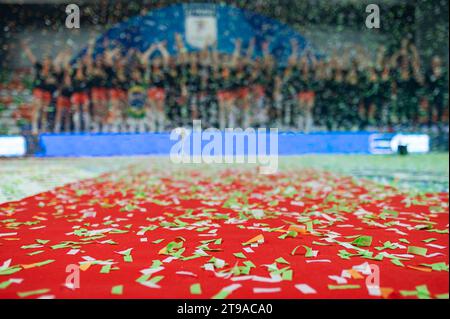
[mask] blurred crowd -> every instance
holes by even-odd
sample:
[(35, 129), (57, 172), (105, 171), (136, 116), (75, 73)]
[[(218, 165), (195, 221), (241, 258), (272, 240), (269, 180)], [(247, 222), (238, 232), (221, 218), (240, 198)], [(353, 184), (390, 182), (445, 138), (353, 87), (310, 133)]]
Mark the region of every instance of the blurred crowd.
[[(131, 49), (125, 51), (115, 43), (105, 40), (103, 52), (94, 54), (92, 40), (86, 52), (73, 63), (70, 50), (65, 50), (53, 58), (47, 57), (39, 62), (25, 41), (22, 48), (34, 67), (33, 98), (31, 123), (33, 133), (52, 131), (125, 132), (161, 131), (180, 126), (189, 126), (193, 119), (200, 119), (207, 125), (220, 128), (231, 127), (277, 127), (283, 130), (299, 130), (307, 132), (320, 127), (329, 130), (359, 130), (397, 126), (412, 127), (437, 125), (448, 120), (448, 75), (440, 57), (434, 56), (428, 69), (423, 67), (417, 47), (407, 40), (402, 41), (397, 49), (390, 53), (381, 45), (373, 58), (361, 47), (349, 48), (318, 59), (312, 51), (298, 52), (295, 40), (291, 41), (291, 53), (287, 65), (279, 65), (270, 53), (270, 42), (263, 43), (263, 57), (254, 57), (254, 40), (245, 49), (237, 38), (233, 54), (222, 54), (212, 46), (196, 52), (187, 52), (181, 35), (176, 35), (177, 53), (171, 57), (164, 42), (154, 43), (144, 52)], [(53, 103), (56, 107), (50, 124), (48, 111)]]
[[(160, 131), (192, 124), (192, 119), (201, 119), (206, 125), (221, 128), (232, 126), (247, 127), (277, 127), (283, 130), (358, 130), (367, 129), (386, 130), (448, 127), (448, 56), (439, 56), (437, 46), (447, 41), (448, 29), (443, 28), (441, 10), (448, 9), (447, 1), (420, 0), (415, 2), (384, 4), (382, 32), (387, 40), (375, 52), (364, 44), (356, 45), (353, 41), (321, 56), (309, 51), (296, 52), (296, 42), (291, 40), (291, 55), (287, 64), (281, 64), (271, 54), (271, 42), (263, 43), (263, 56), (255, 56), (254, 42), (244, 46), (237, 38), (234, 53), (226, 54), (217, 51), (214, 45), (195, 52), (188, 52), (180, 35), (170, 35), (176, 37), (177, 49), (175, 54), (169, 54), (165, 42), (154, 43), (144, 52), (120, 47), (112, 40), (103, 42), (104, 51), (100, 54), (94, 50), (94, 42), (90, 41), (87, 51), (74, 62), (75, 51), (70, 39), (43, 49), (38, 42), (30, 46), (28, 41), (19, 41), (19, 35), (38, 33), (49, 38), (63, 28), (66, 15), (63, 6), (53, 6), (1, 4), (0, 16), (3, 34), (0, 38), (0, 71), (23, 85), (26, 81), (8, 68), (16, 62), (15, 52), (24, 53), (33, 66), (30, 87), (33, 93), (30, 104), (23, 104), (26, 123), (32, 133), (47, 132), (111, 132)], [(329, 26), (331, 31), (336, 34), (346, 28), (358, 32), (366, 14), (361, 4), (351, 2), (338, 6), (328, 1), (291, 1), (287, 6), (276, 0), (261, 0), (251, 1), (231, 0), (222, 2), (271, 16), (300, 30), (302, 26)], [(82, 29), (72, 31), (75, 39), (84, 32), (98, 34), (128, 17), (145, 14), (150, 10), (180, 2), (175, 0), (152, 1), (140, 0), (123, 1), (102, 0), (81, 5)], [(2, 111), (2, 93), (0, 82), (0, 115)], [(434, 22), (426, 27), (426, 15)], [(419, 50), (415, 44), (420, 42), (423, 49)], [(44, 52), (49, 56), (42, 58)]]

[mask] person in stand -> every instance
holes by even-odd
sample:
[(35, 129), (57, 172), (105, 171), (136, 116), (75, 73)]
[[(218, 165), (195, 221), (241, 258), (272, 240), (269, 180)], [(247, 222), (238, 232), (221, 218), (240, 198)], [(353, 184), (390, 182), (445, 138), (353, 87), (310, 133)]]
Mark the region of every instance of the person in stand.
[(186, 72), (186, 84), (188, 100), (190, 119), (193, 120), (199, 119), (200, 112), (199, 111), (199, 98), (201, 77), (200, 68), (196, 53), (192, 52), (189, 56), (189, 61), (187, 65)]
[(33, 96), (33, 101), (31, 115), (31, 130), (32, 134), (38, 134), (39, 131), (44, 132), (47, 130), (47, 116), (51, 104), (54, 91), (56, 90), (57, 84), (56, 76), (54, 72), (54, 66), (50, 57), (48, 56), (44, 57), (41, 64), (36, 58), (29, 47), (26, 41), (21, 44), (25, 54), (34, 67)]
[[(147, 98), (149, 105), (150, 112), (154, 115), (150, 118), (155, 121), (150, 126), (155, 127), (157, 131), (163, 131), (166, 125), (165, 102), (166, 98), (167, 76), (167, 72), (170, 56), (165, 46), (165, 41), (151, 45), (149, 48), (141, 57), (141, 62), (145, 65), (148, 70), (148, 84)], [(157, 50), (160, 52), (161, 56), (154, 57), (149, 64), (149, 56)]]
[(88, 56), (87, 70), (87, 74), (89, 78), (89, 83), (91, 95), (93, 117), (91, 123), (93, 132), (106, 131), (106, 121), (108, 113), (108, 96), (106, 87), (107, 75), (105, 69), (103, 54), (99, 54), (94, 58), (92, 53), (92, 49), (88, 49), (87, 58)]
[(299, 61), (297, 85), (297, 104), (297, 128), (305, 132), (307, 132), (311, 129), (313, 117), (312, 117), (315, 95), (312, 89), (313, 74), (309, 63), (307, 55), (304, 55)]
[(267, 110), (265, 100), (265, 94), (263, 73), (262, 69), (263, 69), (262, 61), (260, 59), (256, 59), (250, 72), (249, 83), (251, 95), (251, 111), (250, 109), (251, 117), (250, 122), (252, 126), (264, 126), (267, 120)]
[(219, 64), (217, 80), (218, 87), (217, 96), (218, 101), (219, 105), (219, 127), (222, 131), (226, 127), (234, 127), (235, 123), (234, 121), (235, 117), (234, 111), (235, 97), (233, 93), (234, 79), (234, 71), (232, 67), (232, 60), (225, 55), (219, 55)]
[(341, 64), (337, 63), (333, 73), (333, 77), (331, 83), (330, 82), (331, 87), (330, 110), (331, 126), (331, 130), (342, 129), (345, 120), (346, 112), (346, 107), (347, 109), (345, 98), (346, 98), (345, 91), (345, 72), (342, 68)]
[(70, 127), (71, 103), (70, 99), (72, 92), (72, 85), (70, 76), (71, 76), (72, 69), (70, 65), (70, 50), (66, 50), (58, 54), (54, 62), (54, 72), (58, 83), (56, 91), (56, 110), (53, 130), (55, 133), (59, 133), (61, 129), (61, 122), (64, 117), (64, 128), (66, 132), (70, 132)]
[(379, 87), (377, 97), (379, 110), (379, 114), (378, 118), (380, 126), (390, 126), (392, 122), (391, 115), (390, 117), (392, 106), (392, 95), (393, 87), (391, 73), (390, 64), (386, 58), (380, 65), (380, 69), (378, 79)]
[(216, 125), (214, 118), (217, 114), (216, 109), (217, 103), (215, 100), (216, 92), (214, 92), (213, 63), (212, 47), (216, 44), (211, 42), (209, 46), (208, 44), (200, 53), (199, 65), (200, 71), (200, 78), (198, 98), (199, 111), (200, 117), (205, 124), (206, 125), (211, 127)]
[(366, 70), (365, 74), (360, 75), (360, 89), (363, 94), (363, 100), (362, 98), (363, 107), (363, 111), (361, 115), (361, 120), (362, 118), (360, 129), (364, 129), (367, 125), (374, 124), (375, 119), (377, 121), (381, 120), (381, 116), (380, 107), (377, 99), (379, 88), (379, 79), (376, 70), (373, 66), (369, 66)]
[(444, 121), (444, 115), (445, 105), (446, 99), (448, 102), (448, 73), (442, 65), (442, 59), (438, 56), (432, 56), (431, 67), (428, 71), (426, 75), (426, 80), (427, 88), (429, 99), (428, 122), (428, 126), (431, 127), (435, 123), (441, 125)]
[(426, 96), (426, 81), (425, 76), (422, 70), (421, 64), (418, 51), (416, 47), (412, 43), (410, 46), (412, 53), (411, 65), (412, 73), (412, 82), (411, 95), (413, 95), (413, 100), (416, 106), (414, 117), (414, 125), (427, 125), (427, 112), (428, 102)]
[(278, 119), (278, 125), (282, 126), (284, 129), (288, 129), (292, 126), (293, 111), (294, 113), (297, 98), (296, 97), (296, 82), (298, 78), (299, 74), (297, 65), (298, 53), (298, 43), (296, 39), (291, 39), (291, 55), (289, 56), (287, 65), (281, 72), (280, 79), (281, 77), (281, 83), (277, 84), (276, 86), (280, 85), (281, 87), (279, 96), (275, 100), (276, 105), (279, 104), (277, 108), (279, 110)]
[(62, 80), (60, 85), (57, 91), (56, 108), (55, 121), (54, 132), (59, 133), (61, 129), (61, 123), (64, 119), (64, 128), (66, 132), (70, 132), (71, 108), (71, 97), (73, 93), (72, 80), (71, 82), (70, 68), (67, 67), (62, 74)]
[(270, 53), (269, 42), (264, 42), (262, 46), (263, 56), (263, 63), (261, 72), (262, 80), (264, 91), (264, 110), (265, 112), (261, 114), (261, 119), (258, 123), (263, 127), (271, 124), (271, 122), (276, 118), (275, 102), (274, 104), (275, 81), (278, 70), (277, 71), (275, 60), (272, 54)]
[(113, 132), (117, 132), (121, 130), (121, 126), (125, 123), (125, 101), (127, 97), (128, 83), (128, 77), (125, 65), (125, 58), (120, 56), (120, 54), (116, 54), (116, 58), (113, 62), (113, 68), (114, 72), (111, 75), (111, 81), (110, 79), (111, 87), (109, 90), (110, 104), (111, 107), (109, 113), (109, 123)]
[(411, 69), (408, 63), (402, 63), (396, 77), (397, 96), (398, 104), (398, 118), (400, 123), (404, 125), (411, 124), (415, 120), (416, 110), (416, 106), (414, 95), (414, 80)]
[(254, 39), (251, 40), (246, 53), (245, 56), (241, 56), (240, 49), (242, 41), (239, 39), (237, 43), (237, 47), (235, 51), (234, 61), (235, 65), (235, 73), (233, 89), (233, 94), (235, 98), (236, 103), (235, 107), (236, 107), (235, 111), (240, 115), (240, 125), (245, 128), (249, 127), (250, 123), (250, 78), (251, 58), (253, 54), (254, 48)]
[(314, 122), (321, 126), (326, 126), (326, 115), (324, 112), (324, 103), (325, 105), (324, 99), (325, 85), (326, 75), (325, 66), (325, 62), (321, 60), (317, 60), (314, 70), (313, 89), (315, 93), (315, 105), (313, 114)]
[(136, 64), (131, 68), (131, 72), (127, 84), (127, 97), (126, 120), (128, 132), (137, 132), (154, 131), (154, 127), (150, 125), (154, 122), (147, 120), (150, 115), (146, 114), (151, 111), (146, 106), (146, 100), (145, 73), (145, 69)]
[(72, 70), (71, 79), (72, 90), (71, 101), (72, 106), (73, 110), (73, 120), (76, 132), (81, 130), (80, 115), (81, 113), (81, 119), (83, 120), (84, 130), (87, 133), (90, 129), (90, 112), (89, 107), (90, 103), (89, 98), (89, 80), (87, 77), (87, 69), (85, 57), (79, 61), (77, 66)]

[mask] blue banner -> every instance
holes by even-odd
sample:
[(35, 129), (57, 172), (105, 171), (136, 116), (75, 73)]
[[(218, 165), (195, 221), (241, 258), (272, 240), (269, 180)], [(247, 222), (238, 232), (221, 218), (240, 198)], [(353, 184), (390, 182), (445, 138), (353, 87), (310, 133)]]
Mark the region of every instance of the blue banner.
[(233, 53), (235, 40), (239, 38), (242, 42), (242, 47), (245, 51), (251, 39), (255, 39), (255, 46), (254, 57), (262, 56), (262, 42), (269, 41), (269, 50), (278, 62), (282, 64), (286, 62), (291, 52), (291, 39), (297, 39), (299, 55), (306, 49), (310, 49), (314, 54), (319, 55), (312, 48), (309, 42), (301, 35), (290, 27), (271, 18), (245, 10), (226, 5), (206, 4), (178, 4), (155, 10), (144, 16), (136, 16), (116, 25), (100, 36), (96, 42), (94, 53), (103, 51), (104, 40), (107, 39), (114, 44), (119, 45), (125, 50), (133, 48), (143, 51), (153, 43), (160, 41), (167, 41), (167, 47), (170, 54), (176, 54), (175, 33), (180, 34), (186, 47), (189, 51), (198, 50), (207, 45), (217, 43), (218, 52)]

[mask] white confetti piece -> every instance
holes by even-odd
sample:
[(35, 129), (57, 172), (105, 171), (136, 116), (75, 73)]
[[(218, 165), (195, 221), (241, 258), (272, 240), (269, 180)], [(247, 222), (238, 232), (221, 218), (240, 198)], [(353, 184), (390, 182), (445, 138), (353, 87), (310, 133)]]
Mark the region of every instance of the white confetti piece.
[(301, 292), (304, 294), (315, 294), (318, 292), (307, 284), (296, 284), (295, 287), (296, 288)]
[(438, 249), (445, 249), (446, 247), (447, 246), (436, 245), (438, 244), (434, 244), (428, 243), (430, 244), (426, 244), (426, 246)]
[(347, 280), (346, 279), (339, 276), (333, 275), (331, 275), (327, 277), (331, 278), (329, 279), (336, 281), (337, 284), (346, 284), (347, 282)]
[(282, 291), (280, 290), (282, 289), (278, 287), (276, 288), (255, 288), (257, 287), (253, 288), (253, 292), (256, 293), (274, 293)]
[(382, 296), (380, 287), (376, 286), (369, 286), (371, 285), (367, 286), (368, 292), (370, 296)]
[(0, 233), (0, 237), (13, 236), (17, 235), (17, 232), (12, 232), (8, 233)]
[(68, 251), (67, 254), (69, 255), (73, 255), (77, 254), (80, 250), (78, 249), (72, 249)]
[(181, 275), (196, 277), (198, 277), (197, 275), (191, 272), (187, 271), (177, 271), (176, 274)]
[(331, 263), (331, 261), (327, 259), (320, 259), (316, 260), (306, 260), (307, 263), (319, 263), (326, 262)]

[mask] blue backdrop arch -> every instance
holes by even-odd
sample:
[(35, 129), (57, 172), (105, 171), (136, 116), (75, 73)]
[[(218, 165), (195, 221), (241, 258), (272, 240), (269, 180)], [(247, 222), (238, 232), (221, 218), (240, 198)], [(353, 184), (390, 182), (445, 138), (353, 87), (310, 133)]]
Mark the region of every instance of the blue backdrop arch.
[(316, 55), (320, 55), (312, 47), (309, 41), (292, 28), (271, 18), (245, 10), (226, 5), (206, 4), (198, 3), (196, 4), (178, 4), (151, 11), (147, 15), (134, 17), (116, 25), (97, 38), (94, 48), (94, 54), (102, 52), (105, 38), (113, 43), (118, 44), (125, 49), (133, 48), (143, 51), (148, 48), (151, 43), (166, 40), (168, 49), (171, 54), (176, 54), (175, 39), (175, 33), (179, 33), (183, 38), (186, 47), (189, 51), (197, 50), (206, 42), (217, 41), (217, 48), (219, 52), (230, 53), (234, 50), (234, 41), (239, 37), (242, 41), (242, 48), (246, 48), (253, 37), (255, 41), (255, 48), (254, 57), (261, 56), (262, 43), (266, 41), (270, 43), (269, 49), (278, 62), (282, 64), (286, 63), (291, 51), (290, 39), (295, 38), (298, 44), (298, 48), (300, 55), (305, 49), (309, 49)]

